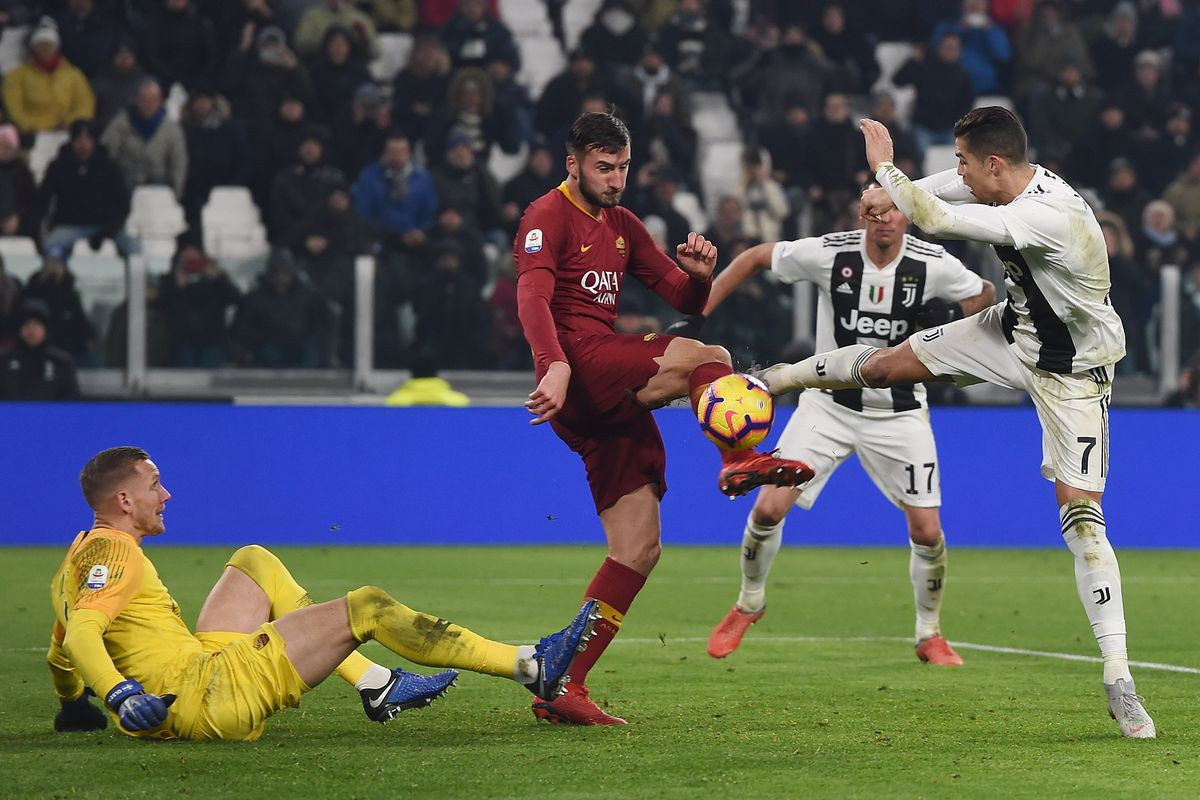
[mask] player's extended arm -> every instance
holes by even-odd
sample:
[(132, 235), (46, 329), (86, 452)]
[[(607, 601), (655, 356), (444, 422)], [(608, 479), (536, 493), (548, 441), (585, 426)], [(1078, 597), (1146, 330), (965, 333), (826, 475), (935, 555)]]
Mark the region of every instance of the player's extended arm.
[(517, 288), (518, 314), (527, 341), (533, 351), (537, 372), (544, 374), (525, 406), (535, 417), (530, 423), (536, 425), (549, 421), (562, 407), (565, 402), (571, 371), (558, 339), (556, 326), (549, 304), (555, 285), (555, 274), (549, 269), (534, 268), (524, 271), (519, 275)]
[(889, 161), (878, 163), (875, 174), (878, 181), (901, 212), (922, 230), (931, 235), (942, 238), (972, 240), (990, 244), (1014, 246), (1014, 241), (1003, 219), (1002, 212), (997, 208), (974, 203), (955, 206), (917, 186), (897, 167)]
[(148, 730), (159, 726), (166, 720), (168, 706), (176, 699), (172, 695), (159, 696), (146, 693), (138, 681), (123, 676), (116, 669), (104, 645), (103, 635), (111, 621), (107, 615), (100, 611), (85, 608), (75, 610), (69, 615), (62, 647), (86, 684), (96, 689), (104, 698), (104, 703), (118, 715), (122, 728), (133, 731)]
[(761, 243), (750, 248), (738, 255), (712, 282), (707, 301), (700, 313), (687, 315), (667, 328), (665, 332), (674, 335), (698, 339), (709, 315), (739, 286), (758, 272), (771, 267), (774, 243)]
[(61, 732), (103, 730), (107, 724), (107, 716), (89, 701), (90, 693), (74, 669), (62, 645), (66, 633), (57, 619), (54, 624), (47, 660), (56, 694), (60, 701), (60, 708), (54, 719), (54, 730)]
[(957, 172), (957, 169), (948, 169), (914, 181), (916, 186), (953, 205), (972, 203), (977, 203), (978, 201)]

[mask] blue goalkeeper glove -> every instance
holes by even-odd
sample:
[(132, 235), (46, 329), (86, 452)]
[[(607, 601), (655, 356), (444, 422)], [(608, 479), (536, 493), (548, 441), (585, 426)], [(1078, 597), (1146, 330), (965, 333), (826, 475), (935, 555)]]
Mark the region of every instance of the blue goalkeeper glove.
[(117, 714), (122, 727), (130, 731), (145, 731), (161, 726), (167, 716), (167, 708), (175, 701), (175, 695), (157, 695), (146, 693), (140, 683), (130, 678), (116, 685), (107, 695), (104, 703)]
[(60, 709), (54, 719), (54, 730), (60, 732), (87, 731), (102, 730), (106, 728), (107, 722), (107, 715), (91, 703), (89, 698), (95, 694), (89, 688), (78, 699), (71, 701), (62, 700)]

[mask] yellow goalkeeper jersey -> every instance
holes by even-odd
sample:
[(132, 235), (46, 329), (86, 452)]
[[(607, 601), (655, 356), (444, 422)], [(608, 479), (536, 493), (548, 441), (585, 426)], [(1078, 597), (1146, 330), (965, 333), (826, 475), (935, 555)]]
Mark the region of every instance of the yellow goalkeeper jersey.
[[(50, 593), (57, 618), (49, 658), (59, 695), (68, 699), (82, 692), (82, 684), (88, 685), (102, 698), (125, 677), (135, 679), (150, 693), (161, 694), (171, 690), (165, 684), (183, 661), (203, 652), (203, 645), (188, 629), (181, 616), (180, 609), (160, 579), (155, 568), (132, 536), (120, 530), (98, 528), (78, 534), (53, 578)], [(102, 648), (94, 641), (97, 632), (102, 634)], [(82, 682), (74, 682), (69, 676), (74, 671)]]

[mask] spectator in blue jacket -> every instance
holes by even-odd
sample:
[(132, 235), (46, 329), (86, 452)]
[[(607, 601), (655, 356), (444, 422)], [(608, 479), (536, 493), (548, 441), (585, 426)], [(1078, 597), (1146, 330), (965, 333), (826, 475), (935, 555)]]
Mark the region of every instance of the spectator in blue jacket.
[(956, 18), (940, 22), (933, 32), (931, 39), (935, 44), (947, 33), (954, 33), (961, 39), (962, 50), (960, 62), (970, 75), (972, 87), (975, 95), (1007, 93), (1002, 81), (1003, 72), (1012, 58), (1012, 48), (1005, 31), (988, 16), (987, 0), (963, 0), (962, 13)]
[(365, 167), (352, 188), (355, 209), (359, 216), (378, 228), (383, 237), (395, 240), (409, 248), (419, 248), (425, 243), (425, 230), (432, 224), (438, 203), (433, 181), (428, 171), (413, 161), (410, 141), (403, 133), (393, 133), (387, 140), (380, 160)]

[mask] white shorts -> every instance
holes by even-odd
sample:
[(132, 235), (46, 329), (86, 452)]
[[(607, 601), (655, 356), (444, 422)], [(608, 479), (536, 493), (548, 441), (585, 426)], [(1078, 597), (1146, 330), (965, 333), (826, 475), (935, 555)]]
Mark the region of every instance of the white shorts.
[(851, 454), (857, 452), (864, 469), (885, 497), (898, 506), (937, 507), (941, 505), (940, 484), (936, 448), (927, 409), (890, 413), (859, 412), (836, 404), (830, 395), (816, 389), (801, 393), (797, 407), (781, 435), (777, 446), (783, 458), (802, 460), (814, 469), (815, 477), (803, 486), (796, 504), (805, 509), (811, 508), (831, 475)]
[(1006, 342), (1001, 325), (1004, 303), (999, 303), (973, 316), (917, 333), (908, 339), (914, 354), (934, 375), (954, 377), (959, 386), (987, 382), (1026, 392), (1033, 400), (1043, 431), (1042, 475), (1047, 479), (1086, 491), (1102, 492), (1105, 488), (1109, 457), (1108, 409), (1111, 397), (1111, 368), (1100, 367), (1072, 375), (1059, 375), (1029, 367), (1019, 359), (1015, 347)]

